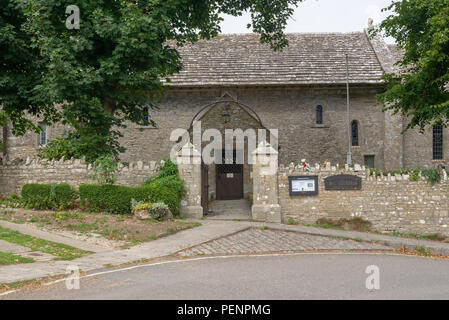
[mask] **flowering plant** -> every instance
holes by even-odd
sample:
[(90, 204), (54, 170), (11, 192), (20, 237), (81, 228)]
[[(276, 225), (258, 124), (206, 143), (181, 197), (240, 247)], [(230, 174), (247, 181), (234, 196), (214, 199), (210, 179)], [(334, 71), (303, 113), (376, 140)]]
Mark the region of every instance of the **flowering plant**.
[(112, 155), (104, 155), (95, 160), (92, 168), (93, 174), (88, 176), (93, 180), (98, 182), (101, 185), (112, 185), (116, 180), (116, 175), (118, 171), (118, 162), (117, 158)]

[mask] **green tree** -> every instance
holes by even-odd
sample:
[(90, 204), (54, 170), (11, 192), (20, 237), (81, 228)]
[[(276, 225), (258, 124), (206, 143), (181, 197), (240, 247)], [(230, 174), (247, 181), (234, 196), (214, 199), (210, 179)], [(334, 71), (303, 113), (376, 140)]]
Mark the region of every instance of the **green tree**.
[(80, 29), (70, 29), (66, 28), (66, 8), (74, 1), (54, 0), (0, 0), (8, 10), (1, 12), (1, 28), (8, 32), (0, 39), (8, 50), (0, 52), (2, 69), (7, 72), (1, 83), (0, 102), (16, 126), (19, 133), (31, 128), (31, 123), (23, 121), (25, 111), (46, 116), (46, 122), (52, 123), (62, 116), (63, 123), (70, 125), (74, 130), (67, 137), (72, 149), (81, 150), (89, 162), (104, 154), (118, 154), (124, 150), (117, 141), (127, 121), (145, 125), (154, 124), (152, 120), (143, 118), (144, 107), (153, 107), (155, 99), (163, 93), (162, 78), (169, 82), (169, 77), (182, 69), (181, 59), (173, 44), (180, 46), (202, 39), (210, 39), (220, 32), (221, 13), (238, 16), (247, 11), (251, 13), (253, 31), (261, 35), (261, 42), (269, 43), (274, 50), (279, 50), (288, 44), (283, 30), (296, 5), (303, 0), (117, 0), (113, 1), (95, 0), (77, 0), (76, 4), (80, 11)]
[(22, 27), (26, 20), (23, 10), (17, 1), (4, 0), (0, 0), (0, 105), (3, 109), (0, 113), (0, 125), (3, 126), (10, 120), (13, 124), (13, 132), (18, 135), (23, 134), (29, 129), (39, 130), (35, 125), (24, 116), (25, 111), (33, 115), (39, 115), (46, 121), (50, 123), (59, 120), (59, 114), (51, 103), (47, 103), (35, 88), (42, 80), (41, 76), (44, 72), (44, 66), (43, 61), (39, 56), (39, 50), (31, 47), (31, 41), (32, 35), (23, 30)]
[(396, 40), (398, 47), (404, 53), (402, 58), (397, 65), (401, 71), (394, 74), (386, 74), (384, 78), (386, 82), (386, 91), (378, 96), (379, 102), (385, 105), (385, 109), (390, 109), (403, 114), (411, 119), (406, 129), (417, 127), (423, 132), (426, 127), (439, 123), (447, 125), (449, 116), (449, 0), (404, 0), (402, 1), (393, 1), (391, 5), (383, 10), (391, 10), (392, 14), (383, 21), (372, 33), (384, 32), (386, 36), (391, 36)]

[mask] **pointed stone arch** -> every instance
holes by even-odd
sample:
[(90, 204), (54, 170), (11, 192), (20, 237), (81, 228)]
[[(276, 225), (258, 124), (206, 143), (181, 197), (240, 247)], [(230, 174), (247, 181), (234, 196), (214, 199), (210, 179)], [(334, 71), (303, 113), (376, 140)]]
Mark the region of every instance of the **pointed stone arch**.
[[(230, 129), (233, 130), (240, 129), (244, 136), (244, 141), (243, 145), (237, 146), (237, 139), (234, 138), (227, 141), (228, 147), (232, 142), (233, 152), (232, 159), (234, 167), (225, 168), (227, 163), (216, 164), (217, 162), (210, 164), (208, 168), (209, 184), (208, 182), (209, 193), (212, 199), (236, 199), (240, 197), (247, 198), (251, 198), (253, 190), (251, 172), (252, 172), (251, 157), (252, 152), (263, 137), (259, 136), (259, 129), (265, 129), (265, 136), (266, 140), (270, 141), (270, 132), (263, 124), (261, 119), (255, 110), (251, 107), (237, 100), (227, 92), (224, 92), (219, 100), (201, 107), (192, 119), (189, 128), (192, 142), (193, 140), (194, 127), (201, 125), (201, 138), (206, 129), (215, 129), (219, 131), (222, 139), (221, 144), (221, 151), (215, 152), (215, 159), (227, 159), (229, 155), (224, 155), (224, 150), (226, 150), (226, 130)], [(256, 143), (254, 146), (247, 141), (249, 141), (247, 133), (252, 135), (252, 131), (255, 133)], [(233, 178), (240, 179), (232, 185), (220, 186), (220, 182), (225, 181), (231, 183)], [(236, 158), (244, 159), (243, 163), (234, 162)], [(210, 142), (202, 142), (202, 151), (206, 145)], [(226, 189), (228, 194), (219, 191)]]

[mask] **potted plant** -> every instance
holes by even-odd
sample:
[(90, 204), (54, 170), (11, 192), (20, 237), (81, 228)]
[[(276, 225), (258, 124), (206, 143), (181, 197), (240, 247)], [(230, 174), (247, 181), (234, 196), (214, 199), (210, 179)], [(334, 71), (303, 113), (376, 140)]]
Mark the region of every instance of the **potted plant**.
[(132, 209), (134, 216), (138, 219), (142, 220), (151, 219), (152, 217), (150, 211), (150, 210), (152, 207), (151, 203), (147, 202), (138, 202), (132, 204)]

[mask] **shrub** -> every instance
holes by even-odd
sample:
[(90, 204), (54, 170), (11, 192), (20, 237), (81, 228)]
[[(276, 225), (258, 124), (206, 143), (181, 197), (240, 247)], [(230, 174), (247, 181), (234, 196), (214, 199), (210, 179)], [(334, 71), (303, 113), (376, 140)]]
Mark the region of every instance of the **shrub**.
[(65, 183), (57, 184), (54, 188), (54, 194), (56, 201), (59, 205), (66, 205), (66, 208), (71, 207), (73, 206), (73, 202), (77, 199), (78, 195), (77, 194), (69, 184)]
[(155, 175), (151, 177), (144, 182), (144, 185), (148, 185), (152, 183), (153, 181), (170, 176), (173, 176), (178, 177), (178, 168), (176, 164), (170, 159), (165, 159), (164, 165), (161, 167), (159, 172)]
[(136, 187), (131, 187), (112, 185), (94, 185), (90, 184), (88, 185), (80, 185), (79, 189), (81, 204), (83, 207), (87, 207), (93, 211), (103, 211), (118, 214), (132, 214), (132, 199), (138, 202), (147, 202), (149, 199), (150, 189), (148, 186)]
[(414, 169), (410, 174), (409, 179), (412, 181), (417, 181), (419, 177), (420, 170), (418, 169)]
[(57, 137), (51, 141), (44, 147), (38, 151), (38, 157), (42, 159), (54, 160), (59, 160), (63, 157), (67, 159), (74, 158), (80, 158), (80, 154), (77, 154), (69, 140), (63, 137)]
[(424, 169), (423, 171), (422, 169), (422, 174), (431, 185), (441, 181), (441, 171), (438, 169)]
[(156, 203), (152, 204), (150, 209), (149, 210), (150, 214), (153, 219), (159, 220), (163, 220), (171, 217), (171, 213), (169, 207), (164, 203)]
[(2, 204), (7, 207), (14, 208), (20, 207), (24, 204), (21, 202), (23, 202), (22, 198), (17, 195), (16, 193), (11, 193), (13, 194), (8, 195), (1, 199), (1, 204)]
[(25, 184), (22, 188), (21, 194), (23, 199), (23, 204), (27, 207), (35, 209), (66, 209), (72, 207), (73, 203), (77, 196), (74, 190), (66, 182), (61, 184)]
[(144, 185), (150, 187), (150, 200), (152, 203), (156, 203), (160, 202), (166, 204), (173, 215), (179, 215), (179, 210), (180, 202), (185, 193), (185, 190), (182, 179), (179, 177), (177, 165), (170, 159), (165, 159), (165, 162), (158, 173), (144, 182)]
[(114, 184), (118, 170), (118, 160), (112, 155), (104, 155), (95, 160), (94, 164), (92, 168), (93, 174), (89, 176), (93, 180), (98, 182), (101, 185), (110, 185)]
[(179, 215), (180, 202), (185, 193), (182, 179), (176, 176), (168, 176), (163, 178), (152, 181), (148, 186), (149, 190), (150, 200), (153, 203), (161, 202), (166, 204), (169, 208), (173, 215)]

